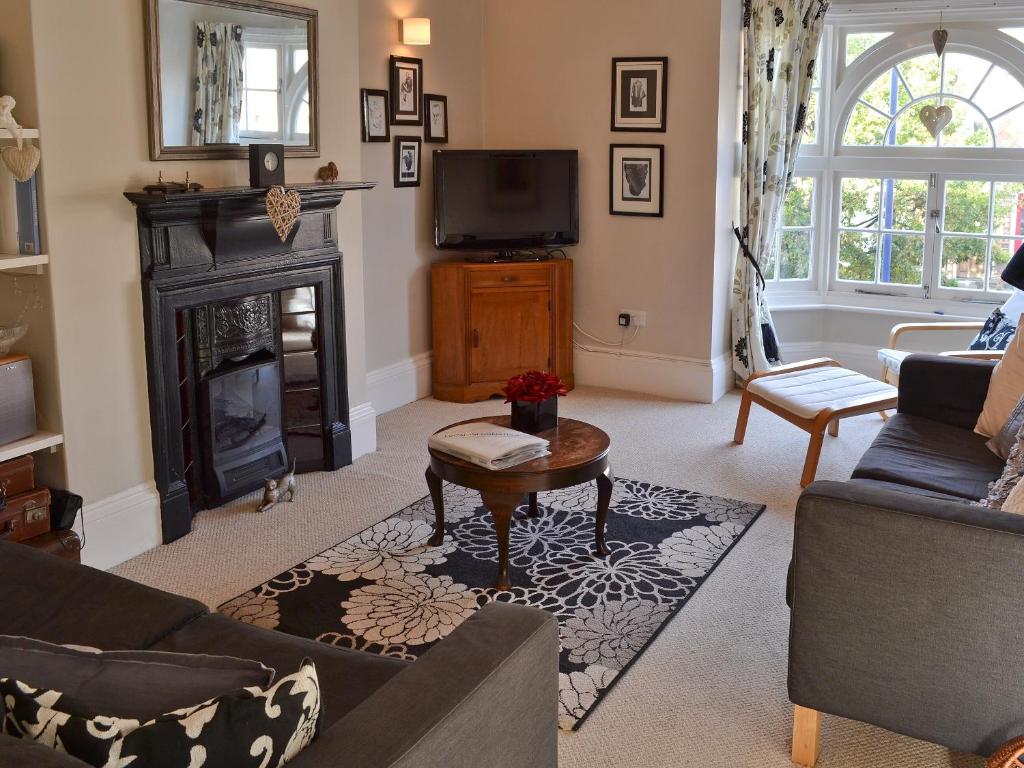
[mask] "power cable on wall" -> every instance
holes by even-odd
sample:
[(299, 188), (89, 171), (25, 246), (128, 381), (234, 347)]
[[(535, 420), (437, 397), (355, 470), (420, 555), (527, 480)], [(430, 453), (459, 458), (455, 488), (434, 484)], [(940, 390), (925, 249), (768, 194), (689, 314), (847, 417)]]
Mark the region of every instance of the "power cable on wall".
[(597, 342), (605, 347), (605, 349), (600, 349), (581, 344), (574, 339), (573, 344), (575, 348), (585, 351), (598, 352), (608, 352), (608, 348), (615, 349), (623, 349), (634, 341), (637, 337), (640, 330), (640, 326), (634, 326), (632, 334), (627, 338), (625, 329), (623, 330), (619, 341), (610, 341), (594, 335), (582, 328), (578, 323), (574, 322), (573, 325), (575, 330), (583, 336)]

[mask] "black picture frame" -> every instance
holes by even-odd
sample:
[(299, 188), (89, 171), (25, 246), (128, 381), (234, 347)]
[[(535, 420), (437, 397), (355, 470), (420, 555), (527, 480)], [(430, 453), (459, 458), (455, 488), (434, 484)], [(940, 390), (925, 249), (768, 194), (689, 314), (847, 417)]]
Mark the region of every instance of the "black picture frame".
[[(386, 142), (391, 142), (389, 96), (388, 90), (363, 88), (360, 92), (360, 97), (362, 120), (361, 124), (362, 130), (362, 139), (363, 143)], [(383, 115), (383, 133), (371, 134), (371, 100), (378, 100), (382, 103)]]
[(389, 84), (390, 92), (391, 124), (398, 126), (423, 126), (423, 59), (391, 55), (389, 62)]
[[(394, 187), (398, 188), (405, 187), (416, 187), (420, 186), (421, 171), (422, 141), (419, 136), (394, 136), (393, 160), (394, 168)], [(405, 151), (411, 148), (414, 154), (414, 172), (412, 166), (406, 167), (402, 166), (407, 157)]]
[(611, 102), (611, 130), (619, 132), (667, 132), (668, 57), (657, 57), (616, 57), (612, 59)]
[[(611, 144), (609, 155), (609, 215), (659, 217), (664, 217), (664, 144)], [(635, 173), (629, 173), (634, 168)]]
[[(447, 97), (439, 94), (425, 94), (423, 111), (424, 115), (424, 141), (428, 143), (435, 143), (446, 144), (449, 140), (449, 126)], [(439, 105), (443, 116), (443, 132), (436, 134), (433, 116), (434, 105)]]

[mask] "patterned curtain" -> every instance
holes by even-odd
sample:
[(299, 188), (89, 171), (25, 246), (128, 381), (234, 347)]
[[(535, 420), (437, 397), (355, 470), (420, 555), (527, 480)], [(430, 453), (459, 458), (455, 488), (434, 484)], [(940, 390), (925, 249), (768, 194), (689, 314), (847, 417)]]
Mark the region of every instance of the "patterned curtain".
[(192, 129), (192, 146), (220, 143), (238, 143), (241, 114), (244, 60), (243, 26), (212, 22), (198, 22), (195, 29), (196, 57), (195, 99)]
[(806, 119), (817, 52), (824, 25), (824, 17), (832, 0), (744, 0), (743, 147), (741, 174), (741, 226), (735, 230), (740, 243), (733, 292), (733, 370), (743, 380), (781, 362), (776, 334), (765, 298), (762, 271), (774, 256), (785, 196), (798, 154)]

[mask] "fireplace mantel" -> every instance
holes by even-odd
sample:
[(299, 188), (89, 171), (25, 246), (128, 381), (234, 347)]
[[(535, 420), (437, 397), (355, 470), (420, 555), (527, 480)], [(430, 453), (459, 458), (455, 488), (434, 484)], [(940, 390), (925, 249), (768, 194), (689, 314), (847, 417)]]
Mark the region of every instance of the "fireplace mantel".
[(182, 354), (191, 366), (191, 344), (181, 342), (190, 327), (192, 311), (246, 297), (307, 288), (315, 290), (323, 457), (323, 465), (311, 468), (333, 470), (351, 463), (343, 300), (343, 258), (338, 246), (336, 210), (346, 192), (373, 188), (372, 182), (294, 185), (301, 198), (301, 218), (283, 244), (266, 215), (265, 190), (241, 187), (173, 193), (127, 192), (124, 196), (135, 205), (138, 221), (155, 482), (160, 496), (163, 539), (166, 544), (190, 532), (194, 514), (200, 509), (195, 488), (188, 487), (195, 458), (180, 427), (195, 413), (195, 392), (181, 393)]

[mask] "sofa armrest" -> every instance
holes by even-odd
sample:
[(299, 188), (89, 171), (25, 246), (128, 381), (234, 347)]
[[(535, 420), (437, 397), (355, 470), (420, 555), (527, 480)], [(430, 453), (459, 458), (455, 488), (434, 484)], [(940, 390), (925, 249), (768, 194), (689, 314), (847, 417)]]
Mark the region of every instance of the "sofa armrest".
[(496, 602), (483, 608), (327, 730), (289, 765), (301, 768), (557, 768), (558, 700), (558, 626), (555, 617), (540, 610)]
[(801, 706), (857, 720), (963, 751), (987, 755), (1007, 739), (1024, 733), (1024, 692), (1014, 671), (1024, 666), (1024, 646), (1020, 642), (1020, 617), (1024, 612), (1024, 517), (969, 505), (853, 483), (817, 482), (804, 490), (797, 507), (792, 573), (789, 672), (789, 699)]
[(973, 430), (982, 411), (995, 363), (991, 361), (964, 359), (935, 355), (911, 355), (902, 362), (900, 369), (899, 397), (898, 412), (923, 417), (962, 428)]

